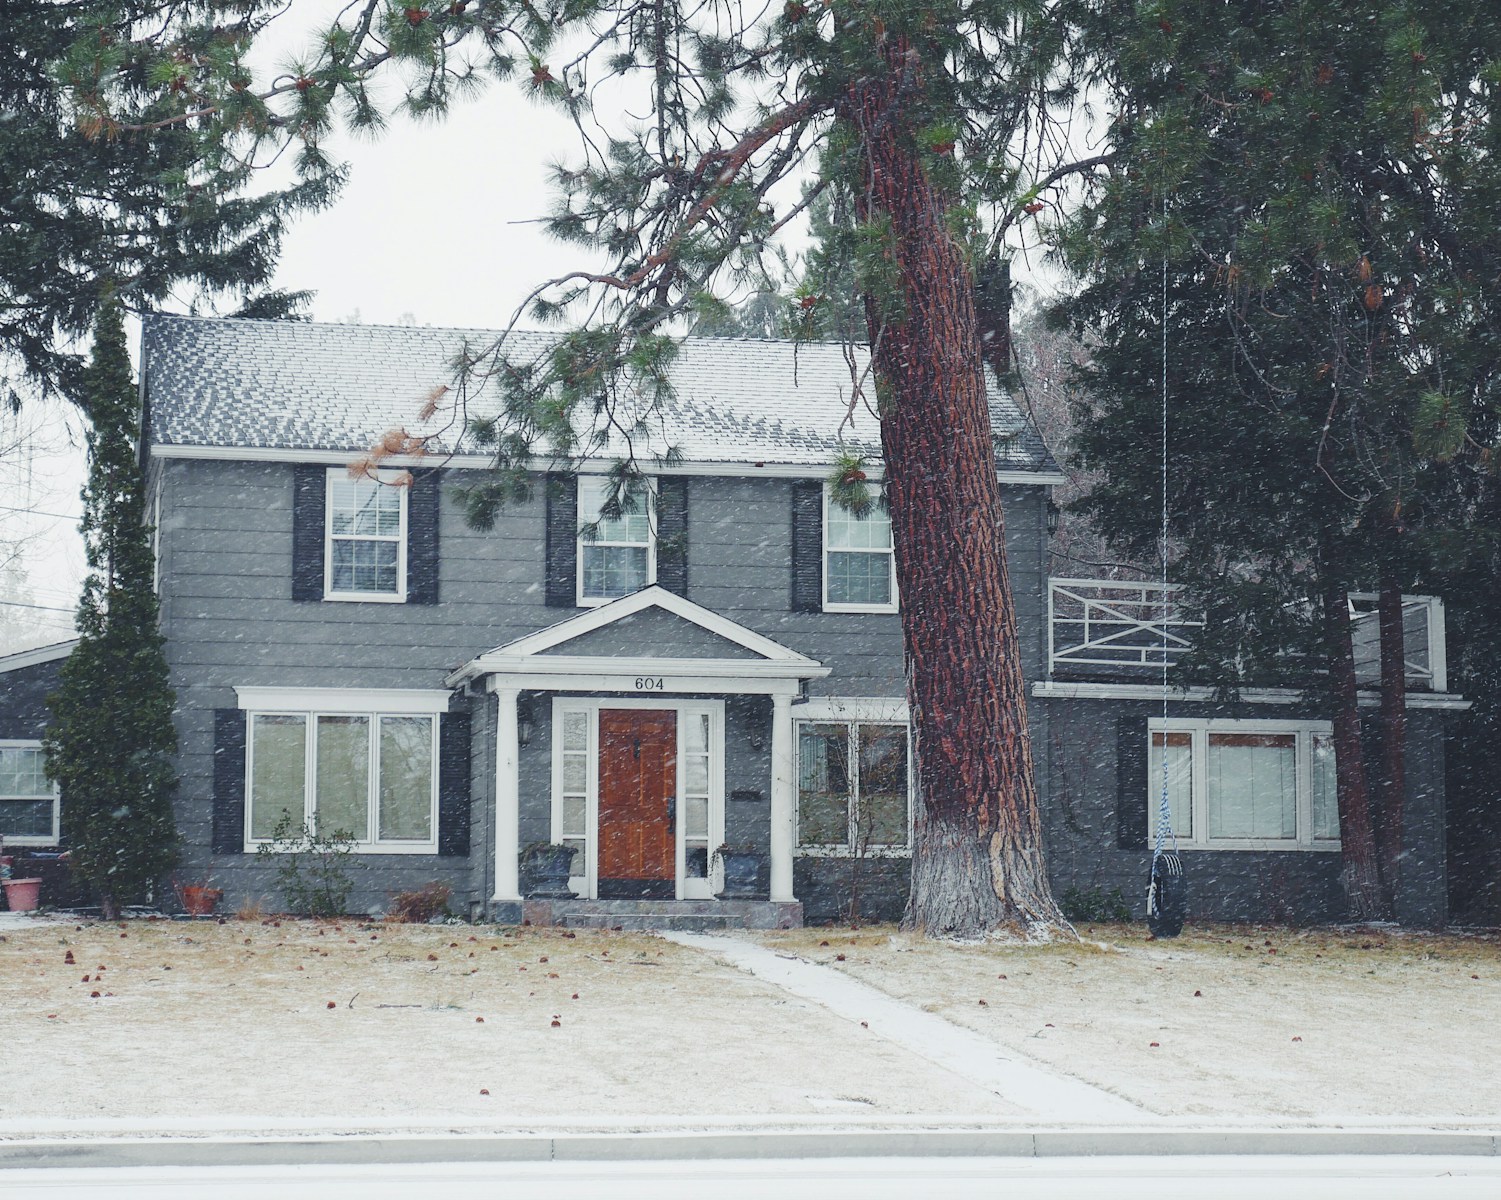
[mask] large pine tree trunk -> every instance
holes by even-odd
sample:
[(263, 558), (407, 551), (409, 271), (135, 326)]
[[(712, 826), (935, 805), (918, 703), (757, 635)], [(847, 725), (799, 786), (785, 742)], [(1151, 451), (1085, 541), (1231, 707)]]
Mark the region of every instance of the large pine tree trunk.
[(892, 37), (884, 45), (887, 71), (854, 86), (844, 114), (860, 136), (862, 178), (854, 189), (861, 220), (889, 219), (896, 295), (867, 295), (866, 305), (882, 415), (882, 440), (905, 637), (918, 785), (911, 895), (904, 925), (934, 936), (974, 937), (1002, 930), (1030, 938), (1070, 931), (1052, 897), (1044, 865), (1017, 633), (1006, 568), (994, 449), (989, 423), (971, 272), (945, 221), (947, 203), (924, 172), (902, 105), (921, 87), (920, 67), (902, 39)]
[(1379, 846), (1381, 871), (1388, 904), (1394, 909), (1400, 885), (1400, 868), (1403, 849), (1403, 824), (1405, 797), (1405, 754), (1406, 744), (1405, 699), (1405, 651), (1401, 586), (1392, 578), (1382, 578), (1378, 601), (1381, 674), (1382, 771), (1380, 792), (1381, 810)]
[(1330, 657), (1329, 666), (1334, 697), (1333, 736), (1336, 758), (1337, 797), (1343, 865), (1342, 877), (1352, 920), (1362, 921), (1385, 920), (1390, 916), (1382, 893), (1358, 711), (1358, 692), (1346, 588), (1333, 582), (1325, 587), (1324, 610)]

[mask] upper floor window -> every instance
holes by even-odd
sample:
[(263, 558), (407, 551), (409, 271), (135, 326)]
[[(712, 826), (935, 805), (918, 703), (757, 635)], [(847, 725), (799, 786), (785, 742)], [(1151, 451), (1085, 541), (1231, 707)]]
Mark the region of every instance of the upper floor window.
[(406, 599), (406, 537), (408, 489), (386, 479), (365, 477), (351, 478), (343, 467), (328, 470), (325, 562), (326, 566), (325, 597), (331, 599), (402, 601)]
[(580, 525), (578, 553), (578, 603), (583, 606), (597, 605), (644, 588), (655, 581), (656, 553), (652, 487), (644, 484), (624, 496), (618, 513), (606, 516), (604, 510), (611, 491), (609, 481), (599, 476), (579, 476), (578, 506)]
[(867, 721), (799, 721), (797, 744), (798, 811), (798, 842), (803, 851), (856, 854), (905, 852), (909, 845), (910, 807), (907, 725)]
[(1174, 719), (1151, 721), (1147, 784), (1150, 836), (1155, 838), (1164, 774), (1164, 755), (1172, 828), (1181, 847), (1223, 849), (1340, 849), (1333, 741), (1328, 723)]
[(865, 514), (857, 515), (833, 501), (825, 487), (824, 496), (824, 610), (838, 612), (893, 612), (897, 611), (895, 571), (890, 516), (879, 502)]
[(44, 751), (36, 741), (0, 741), (0, 838), (13, 845), (55, 845), (59, 839), (59, 794), (57, 786), (46, 776)]

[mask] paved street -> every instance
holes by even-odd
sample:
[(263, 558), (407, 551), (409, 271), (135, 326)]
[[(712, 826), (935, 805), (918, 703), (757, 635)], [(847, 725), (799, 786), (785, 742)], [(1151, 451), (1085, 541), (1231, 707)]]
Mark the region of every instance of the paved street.
[(234, 1168), (16, 1169), (0, 1171), (0, 1192), (9, 1200), (201, 1200), (308, 1200), (357, 1196), (361, 1200), (493, 1200), (701, 1200), (706, 1195), (732, 1200), (912, 1200), (939, 1193), (947, 1200), (1034, 1200), (1144, 1200), (1169, 1195), (1194, 1197), (1212, 1194), (1216, 1200), (1343, 1200), (1491, 1200), (1501, 1192), (1501, 1158), (1392, 1157), (1266, 1157), (1251, 1158), (883, 1159), (654, 1162), (447, 1164)]

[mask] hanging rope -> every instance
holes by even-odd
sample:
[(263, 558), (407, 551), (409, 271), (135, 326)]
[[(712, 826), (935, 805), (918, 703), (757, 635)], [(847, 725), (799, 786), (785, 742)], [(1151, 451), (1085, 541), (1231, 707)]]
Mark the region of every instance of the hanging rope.
[(1166, 189), (1162, 190), (1162, 248), (1160, 311), (1160, 512), (1159, 561), (1162, 603), (1159, 618), (1163, 623), (1161, 634), (1161, 780), (1157, 827), (1150, 872), (1147, 905), (1149, 927), (1155, 936), (1172, 937), (1181, 931), (1186, 909), (1185, 884), (1173, 826), (1170, 799), (1167, 719), (1169, 710), (1169, 671), (1166, 623), (1169, 614), (1168, 571), (1169, 518), (1168, 513), (1168, 214)]

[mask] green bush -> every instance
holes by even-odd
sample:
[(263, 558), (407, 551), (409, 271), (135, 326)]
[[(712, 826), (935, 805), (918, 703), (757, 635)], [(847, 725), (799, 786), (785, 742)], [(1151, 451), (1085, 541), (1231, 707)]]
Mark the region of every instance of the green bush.
[(276, 859), (278, 883), (290, 912), (317, 917), (342, 916), (353, 885), (343, 866), (354, 844), (351, 836), (341, 831), (322, 832), (302, 821), (294, 823), (291, 813), (284, 811), (273, 832), (272, 841), (257, 846), (257, 856)]
[(1125, 922), (1133, 919), (1133, 913), (1119, 887), (1113, 888), (1107, 893), (1100, 887), (1080, 888), (1071, 886), (1063, 891), (1060, 904), (1064, 916), (1072, 923), (1086, 923), (1112, 921)]

